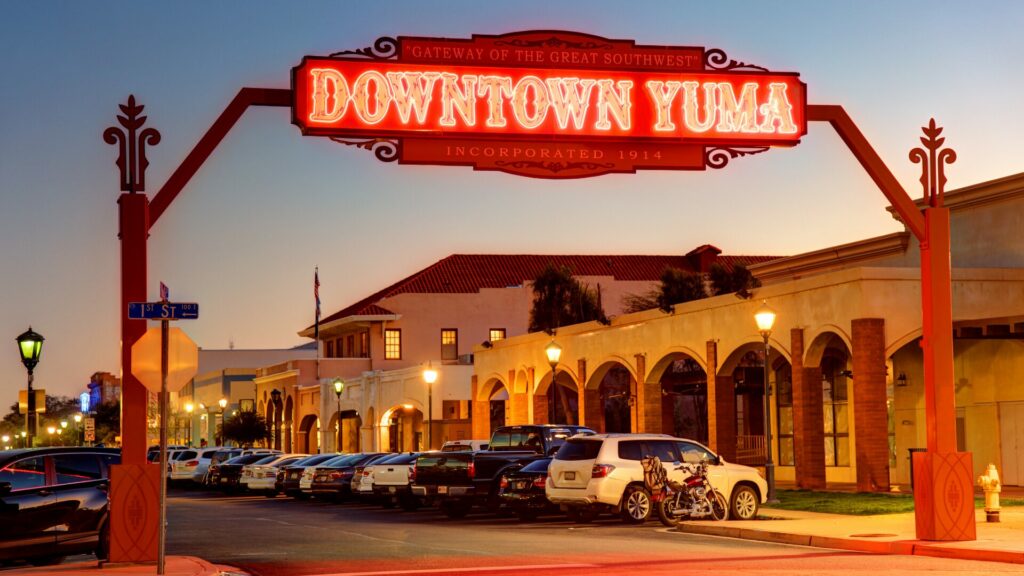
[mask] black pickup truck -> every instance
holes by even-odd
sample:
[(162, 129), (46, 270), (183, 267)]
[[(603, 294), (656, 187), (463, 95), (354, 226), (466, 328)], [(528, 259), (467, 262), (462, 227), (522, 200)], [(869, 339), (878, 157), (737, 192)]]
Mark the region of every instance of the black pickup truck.
[(499, 490), (501, 476), (506, 472), (517, 469), (533, 460), (554, 454), (568, 438), (578, 434), (595, 434), (591, 429), (574, 425), (521, 425), (500, 427), (492, 434), (488, 450), (472, 452), (437, 452), (425, 453), (416, 460), (412, 490), (414, 495), (427, 501), (434, 501), (450, 518), (459, 518), (467, 515), (474, 505), (481, 505), (493, 509), (500, 505)]

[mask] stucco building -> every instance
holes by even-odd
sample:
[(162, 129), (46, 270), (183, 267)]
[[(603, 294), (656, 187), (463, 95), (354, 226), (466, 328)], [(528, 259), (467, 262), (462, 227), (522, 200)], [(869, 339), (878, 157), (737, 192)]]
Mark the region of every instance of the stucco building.
[[(892, 483), (909, 483), (909, 449), (925, 447), (919, 246), (911, 234), (902, 232), (757, 264), (749, 268), (764, 284), (748, 299), (729, 294), (677, 305), (671, 314), (656, 310), (618, 316), (606, 327), (592, 322), (558, 329), (556, 340), (563, 349), (554, 387), (544, 348), (553, 339), (542, 332), (510, 338), (487, 348), (477, 346), (472, 387), (474, 436), (485, 437), (494, 423), (579, 422), (603, 431), (665, 432), (703, 440), (729, 460), (756, 465), (764, 464), (764, 345), (753, 319), (754, 312), (764, 300), (779, 314), (771, 335), (768, 363), (770, 418), (778, 479), (817, 489), (829, 482), (855, 483), (860, 490), (889, 490)], [(1024, 173), (948, 192), (944, 201), (951, 213), (957, 419), (940, 425), (957, 427), (959, 449), (974, 452), (975, 474), (995, 462), (1006, 484), (1024, 485), (1024, 263)]]
[[(452, 255), (322, 319), (320, 326), (320, 378), (318, 383), (313, 363), (295, 363), (264, 369), (257, 378), (258, 394), (265, 402), (279, 380), (295, 379), (297, 392), (282, 398), (284, 428), (294, 427), (298, 449), (308, 451), (321, 446), (327, 450), (416, 449), (439, 446), (448, 439), (471, 439), (471, 370), (473, 346), (490, 345), (527, 332), (533, 296), (531, 282), (549, 265), (568, 267), (578, 281), (599, 292), (607, 314), (620, 314), (623, 296), (650, 291), (667, 266), (693, 272), (707, 272), (715, 262), (728, 267), (765, 261), (767, 257), (722, 256), (714, 246), (702, 246), (685, 255), (660, 256), (498, 255)], [(421, 372), (429, 364), (441, 371), (433, 389), (433, 406), (428, 406), (428, 389)], [(338, 376), (347, 384), (340, 404), (331, 383)], [(317, 446), (310, 441), (318, 428), (322, 435)], [(300, 336), (313, 337), (313, 326), (301, 331)], [(425, 428), (433, 412), (430, 433)], [(327, 415), (322, 427), (320, 415)]]

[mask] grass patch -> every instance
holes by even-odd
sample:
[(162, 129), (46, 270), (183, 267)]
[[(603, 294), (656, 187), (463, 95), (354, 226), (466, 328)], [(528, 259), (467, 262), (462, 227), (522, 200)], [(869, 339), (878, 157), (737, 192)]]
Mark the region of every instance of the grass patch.
[[(827, 492), (802, 490), (777, 490), (776, 495), (780, 502), (765, 508), (853, 515), (873, 515), (912, 512), (914, 508), (913, 496), (908, 494)], [(1024, 499), (1002, 499), (1001, 506), (1024, 506)], [(984, 498), (978, 495), (975, 499), (975, 508), (983, 508)]]

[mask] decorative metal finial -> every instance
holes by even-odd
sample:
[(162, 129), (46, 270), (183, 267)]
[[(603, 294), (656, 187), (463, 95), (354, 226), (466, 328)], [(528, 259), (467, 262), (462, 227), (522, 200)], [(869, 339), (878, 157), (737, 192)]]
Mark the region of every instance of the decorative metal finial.
[(931, 118), (928, 126), (921, 128), (925, 136), (920, 138), (924, 148), (915, 148), (910, 151), (909, 157), (912, 162), (922, 164), (922, 174), (920, 181), (923, 187), (924, 198), (929, 206), (939, 207), (943, 205), (946, 180), (944, 173), (944, 164), (951, 164), (956, 161), (957, 156), (955, 150), (950, 148), (940, 149), (946, 139), (940, 136), (944, 128), (936, 126), (935, 119)]
[(123, 129), (116, 126), (108, 127), (103, 134), (103, 138), (106, 143), (119, 146), (119, 154), (116, 164), (120, 171), (121, 180), (120, 189), (132, 193), (145, 191), (145, 173), (148, 163), (145, 153), (145, 146), (159, 144), (161, 137), (159, 132), (153, 128), (146, 128), (136, 133), (146, 121), (147, 116), (140, 116), (145, 106), (136, 103), (134, 95), (130, 95), (126, 104), (118, 105), (123, 115), (118, 115), (117, 119)]

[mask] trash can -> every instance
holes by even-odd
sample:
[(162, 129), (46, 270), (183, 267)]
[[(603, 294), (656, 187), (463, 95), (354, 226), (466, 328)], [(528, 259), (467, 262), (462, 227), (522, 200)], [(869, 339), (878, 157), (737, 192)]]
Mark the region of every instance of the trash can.
[(914, 492), (914, 474), (913, 457), (914, 453), (921, 452), (925, 452), (928, 450), (925, 448), (909, 448), (908, 450), (910, 462), (910, 477), (911, 491)]

